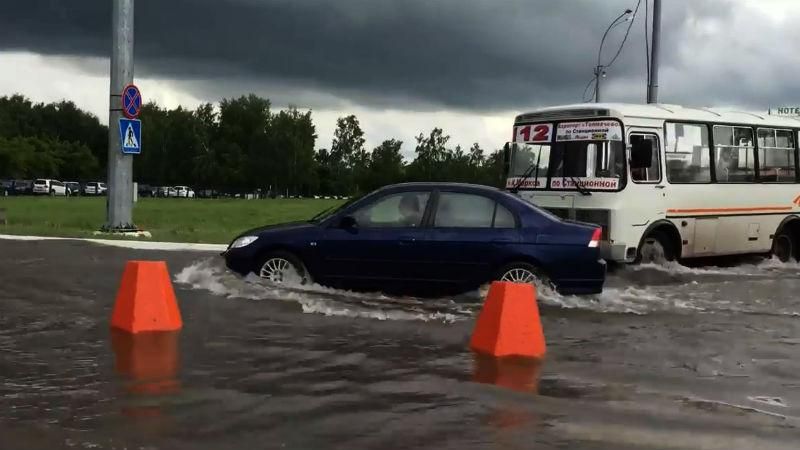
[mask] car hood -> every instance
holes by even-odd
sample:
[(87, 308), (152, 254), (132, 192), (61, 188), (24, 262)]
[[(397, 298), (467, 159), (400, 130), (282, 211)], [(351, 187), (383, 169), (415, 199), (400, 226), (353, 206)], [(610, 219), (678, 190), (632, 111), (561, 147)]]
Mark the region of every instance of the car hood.
[(254, 235), (259, 236), (266, 234), (272, 234), (284, 232), (288, 232), (306, 230), (316, 228), (316, 224), (305, 221), (299, 221), (297, 222), (291, 222), (258, 227), (241, 233), (238, 237)]

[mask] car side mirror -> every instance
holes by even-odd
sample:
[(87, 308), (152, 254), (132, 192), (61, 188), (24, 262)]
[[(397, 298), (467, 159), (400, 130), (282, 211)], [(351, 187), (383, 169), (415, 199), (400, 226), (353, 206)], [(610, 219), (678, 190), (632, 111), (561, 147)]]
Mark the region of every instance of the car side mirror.
[(632, 136), (631, 143), (631, 169), (639, 169), (648, 168), (651, 166), (654, 151), (653, 146), (653, 140), (638, 136)]
[(348, 215), (341, 218), (339, 223), (339, 227), (343, 229), (347, 229), (350, 230), (358, 228), (358, 224), (356, 220), (353, 216)]

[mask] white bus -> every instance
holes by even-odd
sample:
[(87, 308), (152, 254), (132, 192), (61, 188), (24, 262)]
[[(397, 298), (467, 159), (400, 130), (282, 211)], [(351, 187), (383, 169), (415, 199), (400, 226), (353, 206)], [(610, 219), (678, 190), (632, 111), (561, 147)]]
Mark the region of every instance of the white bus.
[(594, 223), (603, 226), (602, 254), (606, 260), (620, 262), (658, 261), (710, 256), (744, 254), (773, 254), (782, 260), (800, 257), (800, 185), (798, 181), (798, 135), (800, 120), (770, 115), (686, 107), (664, 104), (598, 104), (592, 103), (545, 108), (516, 116), (512, 140), (506, 147), (506, 187), (528, 201), (564, 218)]

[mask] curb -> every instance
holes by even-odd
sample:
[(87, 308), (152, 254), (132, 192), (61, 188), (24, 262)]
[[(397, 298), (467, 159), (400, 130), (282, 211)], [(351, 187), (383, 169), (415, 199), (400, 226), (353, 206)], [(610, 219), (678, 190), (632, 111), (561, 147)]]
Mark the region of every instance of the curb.
[(223, 244), (183, 243), (163, 242), (135, 241), (101, 239), (53, 237), (0, 234), (0, 240), (35, 241), (55, 240), (68, 241), (80, 241), (115, 247), (143, 250), (184, 251), (221, 252), (227, 250), (227, 245)]

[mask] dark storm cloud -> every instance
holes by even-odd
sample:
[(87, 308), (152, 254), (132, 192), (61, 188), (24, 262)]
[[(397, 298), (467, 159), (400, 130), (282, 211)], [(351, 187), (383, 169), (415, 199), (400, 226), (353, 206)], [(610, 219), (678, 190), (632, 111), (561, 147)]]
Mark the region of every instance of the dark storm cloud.
[[(182, 80), (200, 97), (209, 98), (208, 92), (232, 96), (254, 86), (323, 92), (364, 104), (413, 106), (429, 105), (482, 110), (525, 107), (536, 104), (579, 101), (584, 84), (590, 79), (601, 35), (612, 19), (627, 7), (633, 8), (637, 1), (541, 0), (136, 0), (136, 51), (137, 75)], [(3, 0), (0, 18), (0, 50), (23, 50), (46, 54), (85, 56), (107, 56), (110, 50), (110, 0)], [(723, 19), (733, 9), (728, 1), (669, 1), (665, 4), (663, 58), (665, 69), (697, 70), (685, 56), (685, 29), (695, 16)], [(609, 71), (610, 89), (623, 99), (638, 101), (643, 93), (645, 65), (643, 37), (643, 5), (621, 58)], [(625, 25), (614, 29), (604, 49), (604, 61), (612, 56), (625, 32)]]

